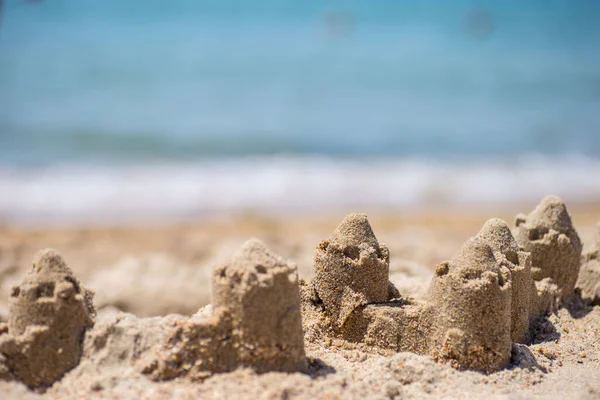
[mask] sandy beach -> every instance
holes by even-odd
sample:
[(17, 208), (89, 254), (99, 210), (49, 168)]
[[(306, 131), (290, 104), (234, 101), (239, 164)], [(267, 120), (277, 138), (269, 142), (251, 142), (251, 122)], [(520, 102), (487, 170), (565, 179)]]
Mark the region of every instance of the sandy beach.
[(80, 1), (0, 0), (0, 400), (11, 399), (535, 399), (600, 400), (600, 51), (600, 2), (437, 2), (405, 1), (373, 2), (179, 1), (128, 0)]
[[(33, 254), (44, 247), (58, 250), (81, 284), (95, 292), (96, 323), (85, 335), (81, 363), (47, 389), (32, 391), (20, 382), (0, 382), (3, 398), (125, 398), (442, 398), (546, 398), (591, 399), (600, 398), (600, 385), (597, 379), (600, 368), (600, 307), (587, 304), (577, 297), (536, 327), (531, 344), (513, 344), (510, 365), (490, 374), (454, 369), (427, 356), (406, 352), (374, 351), (334, 340), (327, 345), (306, 340), (307, 372), (258, 374), (249, 369), (213, 375), (201, 380), (183, 377), (164, 381), (151, 380), (140, 371), (139, 363), (155, 344), (161, 341), (171, 326), (195, 313), (210, 302), (212, 269), (233, 253), (249, 237), (259, 238), (274, 252), (297, 263), (299, 278), (308, 281), (313, 277), (315, 250), (321, 241), (327, 239), (344, 215), (314, 218), (294, 217), (274, 219), (253, 215), (244, 215), (227, 220), (171, 225), (37, 229), (10, 227), (0, 227), (0, 322), (9, 319), (8, 300), (13, 286), (18, 285), (30, 268)], [(489, 218), (500, 217), (513, 227), (516, 213), (531, 210), (532, 204), (518, 209), (505, 209), (500, 212), (455, 210), (369, 215), (369, 219), (378, 240), (390, 249), (389, 278), (404, 298), (420, 300), (426, 297), (436, 265), (451, 258), (468, 238), (474, 236)], [(592, 206), (573, 206), (570, 212), (586, 252), (594, 243), (600, 208)]]

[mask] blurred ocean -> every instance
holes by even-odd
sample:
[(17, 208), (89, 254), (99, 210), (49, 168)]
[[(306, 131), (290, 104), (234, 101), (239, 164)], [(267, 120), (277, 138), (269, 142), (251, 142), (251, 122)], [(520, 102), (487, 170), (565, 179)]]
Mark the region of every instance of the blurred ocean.
[(309, 210), (327, 207), (389, 208), (435, 204), (490, 204), (533, 201), (551, 191), (573, 201), (600, 201), (600, 2), (593, 0), (468, 1), (348, 0), (343, 1), (239, 0), (4, 0), (0, 31), (0, 221), (133, 216), (143, 219), (153, 215), (182, 216), (245, 210)]

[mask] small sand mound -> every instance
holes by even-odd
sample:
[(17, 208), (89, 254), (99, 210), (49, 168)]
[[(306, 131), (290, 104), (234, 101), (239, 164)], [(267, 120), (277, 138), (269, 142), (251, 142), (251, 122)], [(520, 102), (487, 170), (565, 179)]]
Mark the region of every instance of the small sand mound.
[(92, 302), (92, 294), (80, 285), (59, 254), (51, 250), (44, 250), (36, 255), (33, 267), (20, 285), (14, 288), (10, 299), (9, 316), (6, 333), (0, 336), (0, 352), (4, 355), (6, 365), (13, 376), (31, 387), (49, 386), (78, 364), (82, 350), (82, 343), (84, 332), (93, 325), (95, 313)]

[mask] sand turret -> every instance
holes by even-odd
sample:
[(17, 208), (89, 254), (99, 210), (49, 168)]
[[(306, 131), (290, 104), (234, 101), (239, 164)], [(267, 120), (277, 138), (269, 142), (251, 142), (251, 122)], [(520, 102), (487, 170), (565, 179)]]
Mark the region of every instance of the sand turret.
[(305, 353), (297, 269), (295, 265), (268, 250), (263, 243), (256, 239), (250, 239), (227, 261), (213, 270), (213, 294), (212, 313), (201, 312), (187, 321), (177, 323), (169, 334), (154, 358), (146, 359), (141, 370), (156, 380), (164, 380), (186, 375), (193, 379), (202, 379), (214, 373), (231, 371), (240, 367), (250, 368), (259, 373), (274, 371), (285, 372), (306, 371), (307, 363)]
[(328, 240), (322, 241), (315, 253), (315, 274), (313, 283), (316, 293), (322, 302), (325, 309), (336, 326), (341, 327), (356, 309), (367, 304), (385, 302), (390, 299), (389, 268), (389, 252), (386, 246), (379, 244), (365, 214), (351, 214), (347, 215)]
[(250, 367), (260, 372), (273, 371), (293, 372), (305, 369), (306, 365), (300, 309), (300, 299), (296, 265), (270, 252), (260, 240), (252, 239), (244, 244), (239, 251), (234, 254), (228, 262), (214, 269), (213, 276), (213, 307), (217, 310), (221, 308), (229, 310), (237, 343), (239, 362), (242, 366)]
[(475, 237), (468, 240), (461, 249), (450, 261), (441, 263), (436, 270), (429, 293), (429, 306), (434, 312), (434, 327), (432, 331), (429, 352), (436, 360), (449, 363), (457, 369), (471, 369), (486, 372), (490, 372), (503, 368), (508, 364), (511, 354), (511, 291), (510, 273), (507, 268), (499, 265), (490, 246), (482, 237)]
[[(527, 216), (521, 214), (516, 218), (515, 238), (522, 249), (531, 253), (532, 271), (532, 279), (539, 282), (546, 280), (542, 285), (547, 288), (555, 284), (558, 289), (555, 296), (558, 301), (562, 302), (573, 293), (579, 272), (581, 259), (582, 244), (578, 235), (572, 224), (571, 218), (563, 201), (558, 196), (548, 196)], [(542, 308), (537, 312), (545, 312)]]
[(595, 304), (600, 304), (600, 222), (597, 226), (597, 233), (595, 239), (595, 244), (587, 253), (582, 256), (582, 263), (578, 279), (576, 286), (579, 290), (582, 298)]
[(524, 343), (528, 340), (531, 303), (532, 295), (535, 291), (535, 287), (531, 274), (531, 257), (529, 253), (521, 251), (506, 222), (498, 218), (494, 218), (487, 221), (477, 236), (486, 242), (490, 247), (498, 264), (507, 267), (510, 271), (511, 275), (510, 277), (512, 289), (511, 312), (511, 337), (513, 342), (520, 343)]
[(13, 288), (9, 305), (8, 332), (0, 337), (0, 353), (4, 354), (9, 370), (14, 377), (31, 387), (49, 386), (78, 364), (81, 355), (84, 332), (93, 325), (95, 313), (92, 302), (92, 293), (82, 287), (58, 253), (50, 249), (39, 252), (35, 257), (33, 267), (20, 285)]

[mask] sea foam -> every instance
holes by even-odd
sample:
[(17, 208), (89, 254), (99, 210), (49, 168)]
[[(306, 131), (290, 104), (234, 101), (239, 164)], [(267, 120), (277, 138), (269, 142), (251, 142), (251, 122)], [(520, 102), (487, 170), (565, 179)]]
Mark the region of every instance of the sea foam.
[(95, 165), (66, 164), (41, 167), (0, 166), (0, 222), (26, 224), (128, 223), (132, 222), (199, 219), (228, 216), (249, 212), (269, 215), (340, 212), (358, 208), (367, 212), (408, 210), (417, 209), (508, 206), (534, 202), (548, 193), (555, 193), (573, 204), (598, 202), (600, 198), (600, 160), (577, 157), (548, 158), (534, 156), (512, 160), (451, 160), (415, 159), (360, 160), (313, 157), (281, 157), (224, 159), (189, 163), (156, 163), (125, 165)]

